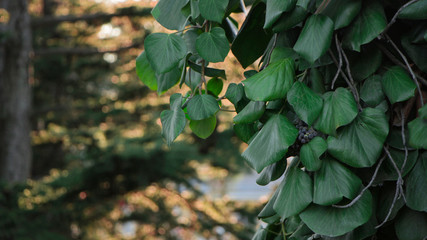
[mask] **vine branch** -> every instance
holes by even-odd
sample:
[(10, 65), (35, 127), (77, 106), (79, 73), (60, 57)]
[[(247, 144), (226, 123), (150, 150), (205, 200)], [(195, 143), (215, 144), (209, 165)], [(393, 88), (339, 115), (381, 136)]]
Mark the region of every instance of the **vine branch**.
[(349, 86), (353, 94), (360, 112), (361, 110), (362, 112), (362, 106), (361, 108), (360, 102), (359, 95), (355, 86), (354, 80), (353, 80), (350, 68), (350, 64), (348, 59), (344, 51), (340, 45), (340, 49), (343, 57), (346, 63), (346, 70), (349, 78), (349, 82), (348, 80), (347, 83)]
[(340, 44), (338, 40), (337, 34), (335, 34), (335, 41), (338, 54), (339, 60), (337, 68), (338, 68), (336, 73), (332, 81), (331, 88), (332, 91), (334, 88), (335, 83), (338, 78), (339, 75), (342, 70), (341, 71), (342, 63), (342, 55), (340, 49)]
[(389, 29), (395, 22), (397, 18), (399, 13), (405, 8), (413, 3), (417, 2), (418, 1), (420, 0), (412, 0), (408, 2), (399, 8), (391, 20), (386, 27), (382, 32), (380, 36), (386, 33)]

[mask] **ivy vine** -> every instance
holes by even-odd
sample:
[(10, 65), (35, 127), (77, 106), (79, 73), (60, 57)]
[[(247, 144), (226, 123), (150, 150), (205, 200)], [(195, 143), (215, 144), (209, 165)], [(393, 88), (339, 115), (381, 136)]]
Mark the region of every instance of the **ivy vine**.
[[(224, 108), (221, 102), (226, 99), (235, 106), (234, 129), (237, 136), (249, 145), (242, 155), (250, 166), (260, 174), (257, 183), (263, 186), (283, 176), (282, 182), (258, 216), (267, 226), (259, 229), (253, 239), (358, 239), (385, 239), (416, 240), (427, 239), (427, 108), (424, 104), (427, 82), (427, 0), (398, 1), (360, 0), (253, 0), (249, 12), (243, 0), (160, 0), (152, 12), (153, 17), (162, 25), (176, 33), (151, 33), (145, 40), (145, 50), (136, 60), (137, 73), (143, 83), (160, 94), (178, 84), (189, 88), (187, 95), (173, 94), (170, 99), (170, 109), (161, 113), (163, 136), (170, 145), (183, 130), (188, 122), (192, 131), (201, 138), (207, 138), (215, 129), (217, 113)], [(220, 96), (226, 75), (224, 70), (209, 67), (209, 63), (223, 62), (230, 50), (244, 69), (261, 58), (256, 70), (245, 71), (243, 82), (229, 84), (225, 96)], [(241, 27), (230, 13), (243, 12), (246, 17)], [(293, 161), (287, 166), (286, 158), (293, 156)]]

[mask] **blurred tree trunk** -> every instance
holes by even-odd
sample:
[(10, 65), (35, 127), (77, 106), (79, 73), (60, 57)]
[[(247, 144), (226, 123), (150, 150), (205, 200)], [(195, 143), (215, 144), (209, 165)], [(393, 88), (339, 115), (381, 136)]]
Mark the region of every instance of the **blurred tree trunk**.
[(28, 13), (28, 0), (0, 0), (0, 8), (4, 8), (8, 11), (10, 18), (7, 23), (0, 23), (0, 112), (0, 179), (5, 180), (10, 183), (23, 182), (29, 177), (32, 155), (31, 151), (30, 132), (30, 126), (31, 94), (29, 83), (29, 56), (31, 49), (31, 40), (30, 17)]

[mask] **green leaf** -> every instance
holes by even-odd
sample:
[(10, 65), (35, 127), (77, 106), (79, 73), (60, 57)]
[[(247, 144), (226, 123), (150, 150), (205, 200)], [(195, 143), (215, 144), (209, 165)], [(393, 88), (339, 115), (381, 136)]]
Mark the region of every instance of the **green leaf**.
[[(377, 176), (375, 180), (376, 183), (387, 181), (396, 181), (399, 175), (397, 173), (393, 165), (388, 158), (383, 164), (379, 170)], [(408, 155), (407, 157), (405, 166), (401, 174), (403, 177), (406, 176), (415, 164), (418, 158), (418, 151), (408, 151)], [(400, 170), (405, 160), (405, 152), (403, 151), (392, 148), (390, 148), (389, 151), (397, 167), (398, 167)]]
[(416, 85), (408, 75), (404, 69), (398, 66), (394, 66), (389, 69), (383, 76), (382, 81), (383, 90), (392, 104), (404, 101), (414, 96)]
[[(227, 79), (226, 78), (225, 70), (217, 69), (213, 68), (205, 67), (204, 72), (205, 72), (205, 76), (212, 77), (219, 77), (223, 79)], [(202, 69), (201, 65), (196, 64), (190, 61), (188, 61), (188, 66), (189, 64), (190, 68), (199, 73), (201, 73), (201, 69)]]
[(166, 140), (169, 146), (178, 136), (184, 129), (186, 124), (185, 112), (181, 109), (182, 95), (177, 93), (171, 96), (170, 98), (171, 110), (166, 110), (162, 111), (161, 116), (162, 130), (162, 134)]
[(199, 5), (199, 1), (197, 0), (190, 0), (191, 8), (191, 16), (193, 20), (197, 19), (200, 15)]
[(360, 94), (360, 98), (370, 107), (374, 107), (381, 103), (384, 99), (385, 98), (384, 94), (382, 90), (381, 76), (377, 75), (373, 75), (365, 81), (361, 89)]
[(216, 116), (213, 116), (208, 118), (200, 120), (191, 120), (189, 124), (190, 128), (194, 134), (203, 139), (209, 138), (208, 137), (214, 132), (216, 125), (217, 119), (216, 121)]
[[(420, 117), (417, 118), (410, 122), (409, 122), (408, 126), (409, 132), (409, 143), (410, 147), (427, 149), (427, 120), (425, 116), (425, 112), (427, 108), (427, 105), (423, 106), (420, 110), (419, 108)], [(424, 118), (423, 115), (423, 111), (424, 113)]]
[(259, 58), (264, 52), (269, 43), (269, 42), (273, 34), (263, 29), (266, 8), (264, 3), (260, 2), (252, 7), (249, 13), (239, 31), (235, 39), (232, 44), (231, 49), (234, 55), (242, 66), (243, 68), (247, 67)]
[(244, 142), (247, 143), (249, 143), (250, 139), (254, 136), (257, 131), (257, 129), (254, 123), (249, 123), (251, 124), (235, 124), (233, 127), (233, 129), (235, 133), (238, 137), (240, 139)]
[[(380, 204), (377, 205), (377, 210), (376, 212), (377, 218), (379, 222), (383, 222), (389, 213), (390, 209), (392, 206), (396, 190), (396, 186), (394, 182), (393, 182), (389, 184), (385, 183), (384, 184), (381, 188), (378, 201)], [(393, 208), (388, 218), (388, 221), (392, 221), (395, 218), (399, 211), (405, 204), (405, 203), (402, 196), (401, 198), (398, 198), (394, 204)]]
[(424, 240), (427, 235), (427, 213), (423, 212), (414, 211), (409, 209), (404, 209), (401, 213), (395, 224), (395, 228), (396, 234), (399, 240)]
[(255, 121), (259, 119), (263, 114), (265, 110), (265, 102), (260, 102), (250, 101), (232, 120), (236, 123), (250, 123)]
[(331, 136), (327, 138), (328, 147), (328, 151), (332, 156), (353, 167), (370, 167), (375, 164), (382, 151), (383, 146), (389, 131), (388, 122), (384, 112), (377, 109), (365, 108), (351, 124), (341, 129), (336, 138)]
[(180, 30), (186, 22), (186, 17), (182, 14), (181, 9), (187, 4), (188, 0), (160, 0), (156, 6), (153, 9), (151, 13), (158, 23), (159, 23), (163, 26), (171, 30)]
[(263, 169), (263, 170), (255, 182), (259, 185), (265, 186), (266, 185), (273, 181), (277, 180), (284, 172), (287, 166), (287, 162), (286, 158), (283, 159), (270, 165)]
[(414, 210), (427, 212), (427, 156), (427, 152), (424, 152), (420, 157), (417, 163), (408, 176), (405, 182), (406, 187), (406, 191), (405, 195), (407, 200), (407, 206)]
[(360, 10), (362, 5), (362, 1), (358, 0), (332, 0), (326, 6), (322, 12), (321, 10), (321, 14), (328, 16), (334, 23), (334, 30), (339, 29), (348, 26), (355, 17), (356, 17)]
[(294, 215), (298, 214), (302, 211), (312, 202), (313, 196), (313, 185), (311, 179), (308, 174), (304, 172), (296, 166), (290, 168), (286, 174), (284, 179), (278, 188), (279, 192), (276, 200), (273, 206), (273, 208), (279, 216), (280, 216), (284, 219)]
[(342, 88), (338, 88), (332, 92), (326, 92), (323, 96), (324, 102), (322, 112), (319, 117), (315, 124), (315, 128), (327, 134), (332, 135), (336, 135), (336, 130), (341, 126), (349, 124), (356, 116), (358, 112), (357, 107), (352, 94), (346, 89)]
[(157, 83), (157, 92), (160, 94), (164, 93), (166, 91), (176, 85), (180, 80), (182, 72), (182, 70), (176, 67), (177, 68), (173, 68), (171, 71), (164, 73), (158, 74), (160, 73), (156, 73)]
[(385, 28), (387, 24), (387, 22), (383, 7), (378, 1), (373, 0), (371, 1), (363, 1), (363, 8), (357, 17), (349, 27), (345, 34), (343, 42), (353, 50), (360, 51), (360, 46), (364, 44), (368, 43), (375, 39)]
[(151, 34), (145, 39), (144, 44), (147, 54), (147, 58), (154, 70), (158, 73), (164, 73), (168, 72), (178, 65), (179, 61), (184, 58), (187, 52), (187, 48), (184, 40), (180, 37), (174, 34), (158, 33)]
[(297, 1), (295, 0), (266, 0), (266, 17), (264, 27), (265, 29), (269, 28), (278, 20), (280, 16), (283, 12), (287, 12), (293, 9), (294, 8)]
[(219, 107), (218, 103), (214, 97), (210, 95), (204, 94), (202, 95), (196, 95), (191, 99), (189, 101), (187, 107), (188, 114), (191, 120), (201, 120), (206, 119), (213, 116), (219, 111)]
[(359, 53), (351, 51), (347, 54), (349, 59), (351, 72), (354, 79), (360, 81), (365, 79), (375, 73), (379, 68), (382, 62), (382, 54), (380, 50), (374, 46), (368, 46), (366, 47), (362, 47), (361, 52)]
[(313, 202), (317, 204), (326, 206), (340, 202), (345, 196), (348, 199), (352, 199), (357, 196), (362, 183), (360, 179), (351, 171), (338, 162), (334, 160), (329, 158), (322, 159), (322, 165), (319, 171), (316, 171), (314, 177), (314, 197)]
[(240, 84), (230, 83), (228, 87), (225, 95), (228, 100), (236, 106), (239, 101), (244, 97), (244, 88), (242, 84)]
[(303, 83), (297, 80), (289, 91), (287, 95), (287, 99), (289, 103), (293, 108), (300, 119), (309, 125), (311, 125), (317, 118), (322, 110), (323, 104), (323, 99), (315, 93)]
[[(427, 49), (425, 45), (426, 44), (413, 44), (413, 41), (419, 29), (415, 28), (408, 34), (404, 35), (403, 36), (401, 42), (403, 47), (406, 52), (406, 53), (413, 61), (422, 71), (427, 72), (427, 60), (425, 57), (427, 54)], [(423, 27), (421, 24), (420, 28)], [(424, 27), (426, 26), (424, 23)]]
[(268, 232), (266, 229), (259, 229), (255, 234), (252, 239), (253, 240), (265, 240), (267, 236)]
[(338, 208), (315, 205), (315, 204), (310, 205), (305, 211), (300, 214), (302, 221), (312, 230), (316, 233), (319, 234), (333, 237), (342, 235), (364, 224), (370, 219), (372, 212), (372, 207), (373, 203), (371, 194), (368, 189), (354, 205), (348, 208)]
[(199, 6), (200, 14), (207, 20), (215, 21), (219, 23), (221, 23), (224, 17), (224, 16), (229, 0), (199, 0)]
[(413, 3), (406, 7), (401, 11), (399, 12), (398, 17), (404, 19), (409, 19), (416, 20), (427, 19), (427, 0), (420, 0), (418, 1)]
[(323, 138), (319, 137), (314, 137), (309, 143), (305, 144), (301, 147), (300, 154), (300, 159), (301, 161), (308, 171), (316, 171), (320, 169), (322, 162), (319, 157), (327, 150), (327, 144), (325, 140)]
[(269, 101), (284, 98), (286, 94), (291, 87), (295, 76), (294, 64), (293, 60), (289, 59), (284, 59), (284, 60), (271, 64), (266, 68), (262, 71), (251, 77), (243, 81), (244, 86), (246, 95), (248, 98), (254, 101)]
[(308, 13), (306, 9), (302, 7), (297, 5), (293, 10), (287, 13), (282, 14), (280, 17), (273, 26), (272, 30), (276, 33), (279, 33), (290, 29), (297, 25), (305, 19)]
[(295, 60), (299, 58), (298, 54), (291, 48), (278, 46), (273, 49), (273, 50), (270, 57), (270, 64), (280, 61), (284, 59), (289, 58)]
[(318, 94), (322, 94), (321, 95), (325, 93), (325, 85), (323, 79), (323, 77), (319, 70), (316, 68), (312, 68), (309, 73), (308, 78), (310, 84), (311, 90)]
[(302, 56), (306, 60), (311, 63), (313, 63), (325, 53), (329, 49), (331, 42), (333, 32), (334, 28), (334, 24), (332, 20), (328, 17), (323, 15), (313, 15), (308, 18), (296, 43), (295, 42), (294, 50)]
[(248, 147), (243, 153), (242, 155), (249, 164), (259, 173), (267, 166), (278, 161), (284, 157), (289, 147), (295, 142), (298, 132), (298, 131), (288, 119), (282, 115), (273, 115), (267, 122), (251, 142)]
[(201, 57), (210, 62), (223, 62), (228, 53), (230, 49), (229, 44), (227, 38), (223, 29), (219, 27), (215, 27), (209, 32), (202, 33), (196, 40), (196, 47), (197, 51)]
[(141, 82), (148, 86), (151, 90), (156, 91), (157, 89), (157, 83), (155, 71), (152, 68), (146, 56), (146, 52), (144, 50), (136, 59), (136, 72)]
[(207, 84), (208, 91), (212, 93), (213, 95), (217, 96), (221, 93), (223, 86), (223, 81), (221, 79), (217, 78), (213, 78), (209, 80)]

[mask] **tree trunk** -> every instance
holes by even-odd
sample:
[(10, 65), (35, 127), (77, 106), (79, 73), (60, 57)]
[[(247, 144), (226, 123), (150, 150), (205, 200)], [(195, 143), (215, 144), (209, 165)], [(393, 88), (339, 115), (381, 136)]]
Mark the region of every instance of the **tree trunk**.
[(4, 180), (10, 183), (23, 182), (29, 177), (32, 157), (30, 135), (30, 125), (31, 93), (29, 83), (29, 56), (31, 49), (31, 37), (30, 18), (28, 12), (28, 0), (0, 0), (0, 8), (4, 8), (8, 11), (10, 18), (8, 23), (0, 23), (0, 179)]

